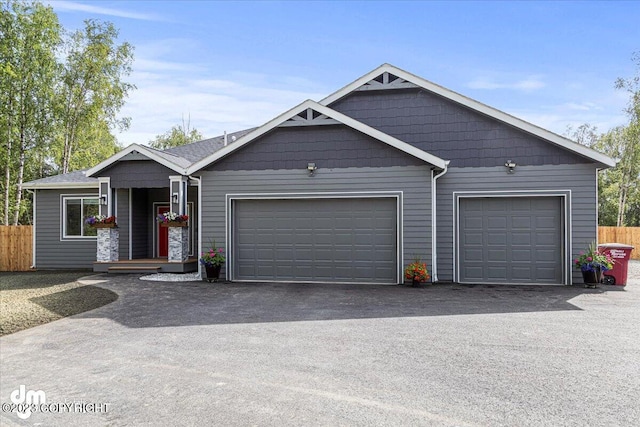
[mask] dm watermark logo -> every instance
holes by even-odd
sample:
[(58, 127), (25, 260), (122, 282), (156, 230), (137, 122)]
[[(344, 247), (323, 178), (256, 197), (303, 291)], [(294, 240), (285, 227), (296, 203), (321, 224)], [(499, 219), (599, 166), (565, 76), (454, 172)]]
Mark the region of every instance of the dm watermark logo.
[(10, 395), (10, 399), (15, 405), (15, 412), (20, 419), (25, 420), (31, 416), (33, 408), (46, 403), (46, 395), (44, 391), (40, 390), (26, 390), (25, 385), (20, 385), (18, 389), (14, 390)]

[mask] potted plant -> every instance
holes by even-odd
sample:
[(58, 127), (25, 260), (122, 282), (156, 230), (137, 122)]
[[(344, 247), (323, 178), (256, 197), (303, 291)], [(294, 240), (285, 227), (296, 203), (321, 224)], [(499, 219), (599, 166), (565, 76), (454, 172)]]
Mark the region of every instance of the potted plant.
[(589, 246), (586, 252), (584, 251), (580, 252), (580, 254), (574, 261), (575, 266), (581, 270), (584, 282), (586, 287), (595, 287), (600, 282), (603, 272), (613, 268), (613, 260), (610, 255), (598, 251), (597, 247), (594, 240)]
[(207, 251), (202, 252), (199, 262), (205, 267), (207, 276), (206, 279), (209, 282), (218, 280), (221, 268), (225, 261), (224, 248), (216, 248), (215, 241)]
[(86, 218), (85, 223), (92, 227), (97, 228), (113, 228), (117, 227), (116, 218), (115, 216), (93, 215)]
[(163, 227), (187, 227), (188, 223), (189, 217), (188, 215), (182, 215), (175, 212), (169, 211), (158, 215), (156, 218), (157, 222)]
[(430, 279), (426, 264), (416, 257), (413, 262), (408, 265), (405, 269), (405, 278), (412, 281), (412, 286), (420, 286), (421, 283), (426, 281)]

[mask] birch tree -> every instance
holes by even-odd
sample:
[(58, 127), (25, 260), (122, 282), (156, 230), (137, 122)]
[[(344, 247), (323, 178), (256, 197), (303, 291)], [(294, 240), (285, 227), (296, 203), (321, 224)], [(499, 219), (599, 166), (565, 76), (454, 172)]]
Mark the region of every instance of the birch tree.
[[(71, 34), (65, 46), (65, 59), (62, 69), (59, 89), (58, 112), (60, 120), (60, 133), (56, 148), (57, 160), (62, 174), (71, 171), (75, 154), (88, 147), (101, 148), (95, 144), (102, 143), (113, 144), (114, 140), (110, 141), (103, 140), (99, 142), (86, 137), (94, 130), (103, 130), (105, 126), (109, 129), (126, 130), (129, 125), (129, 118), (118, 118), (118, 113), (129, 93), (135, 86), (122, 80), (131, 73), (131, 66), (133, 59), (133, 47), (128, 43), (117, 44), (118, 31), (111, 23), (92, 20), (86, 20), (84, 28)], [(106, 151), (112, 151), (118, 148), (116, 143)]]
[(28, 155), (37, 150), (41, 151), (50, 139), (52, 127), (48, 125), (53, 119), (51, 115), (55, 74), (57, 65), (55, 53), (60, 41), (60, 26), (53, 10), (38, 3), (8, 2), (2, 5), (0, 48), (1, 64), (1, 105), (2, 129), (5, 163), (3, 190), (4, 199), (3, 214), (3, 223), (8, 226), (11, 211), (13, 211), (12, 223), (18, 225), (22, 204), (22, 186), (25, 176), (25, 167)]

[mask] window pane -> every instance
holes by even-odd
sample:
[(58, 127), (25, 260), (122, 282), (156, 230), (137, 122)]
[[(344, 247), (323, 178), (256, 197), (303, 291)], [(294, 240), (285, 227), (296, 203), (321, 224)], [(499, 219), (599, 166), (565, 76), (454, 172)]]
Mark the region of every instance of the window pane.
[(97, 236), (97, 229), (86, 224), (85, 220), (90, 216), (99, 214), (99, 208), (98, 199), (83, 199), (83, 214), (84, 212), (83, 218), (84, 236)]
[(82, 207), (80, 199), (66, 199), (66, 236), (80, 236), (82, 228), (81, 226), (83, 218), (82, 217)]

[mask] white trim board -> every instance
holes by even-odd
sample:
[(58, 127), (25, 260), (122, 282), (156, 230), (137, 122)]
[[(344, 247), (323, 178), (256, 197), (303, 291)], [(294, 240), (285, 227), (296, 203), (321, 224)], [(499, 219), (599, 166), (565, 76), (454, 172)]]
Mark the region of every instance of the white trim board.
[(476, 111), (482, 114), (493, 118), (550, 142), (582, 156), (614, 168), (617, 162), (610, 157), (542, 128), (465, 96), (448, 89), (389, 64), (385, 63), (335, 92), (321, 100), (320, 104), (328, 106), (351, 93), (367, 83), (385, 73), (390, 73), (408, 82), (413, 83), (424, 89)]
[[(563, 282), (556, 285), (572, 285), (572, 260), (571, 256), (572, 252), (572, 203), (571, 198), (572, 194), (571, 190), (561, 190), (520, 190), (498, 191), (460, 191), (452, 193), (453, 211), (453, 281), (459, 283), (468, 283), (466, 282), (460, 282), (460, 257), (459, 253), (460, 249), (460, 199), (467, 198), (503, 198), (526, 197), (560, 197), (562, 200), (562, 217), (563, 235), (562, 246), (563, 256), (562, 272)], [(531, 285), (531, 283), (501, 283), (503, 285), (515, 284), (522, 285)], [(541, 285), (555, 285), (545, 283)]]
[[(225, 272), (227, 280), (234, 281), (233, 274), (233, 234), (234, 222), (233, 211), (234, 205), (233, 201), (238, 200), (279, 200), (332, 199), (341, 198), (345, 199), (360, 198), (396, 198), (396, 284), (400, 284), (404, 283), (403, 265), (404, 259), (403, 235), (404, 231), (403, 222), (403, 201), (404, 195), (402, 191), (383, 191), (375, 192), (363, 191), (361, 192), (335, 192), (313, 193), (229, 193), (225, 195), (225, 234), (227, 257), (227, 262), (225, 265)], [(291, 283), (291, 281), (282, 281), (282, 283)], [(308, 282), (311, 283), (327, 283), (325, 282)]]
[(245, 135), (232, 144), (226, 146), (194, 164), (188, 168), (185, 175), (190, 175), (241, 148), (256, 139), (279, 126), (288, 120), (309, 109), (313, 110), (380, 141), (385, 143), (397, 149), (424, 161), (443, 170), (448, 163), (448, 161), (428, 153), (400, 140), (325, 106), (311, 100), (306, 100), (297, 106), (278, 116), (264, 125)]

